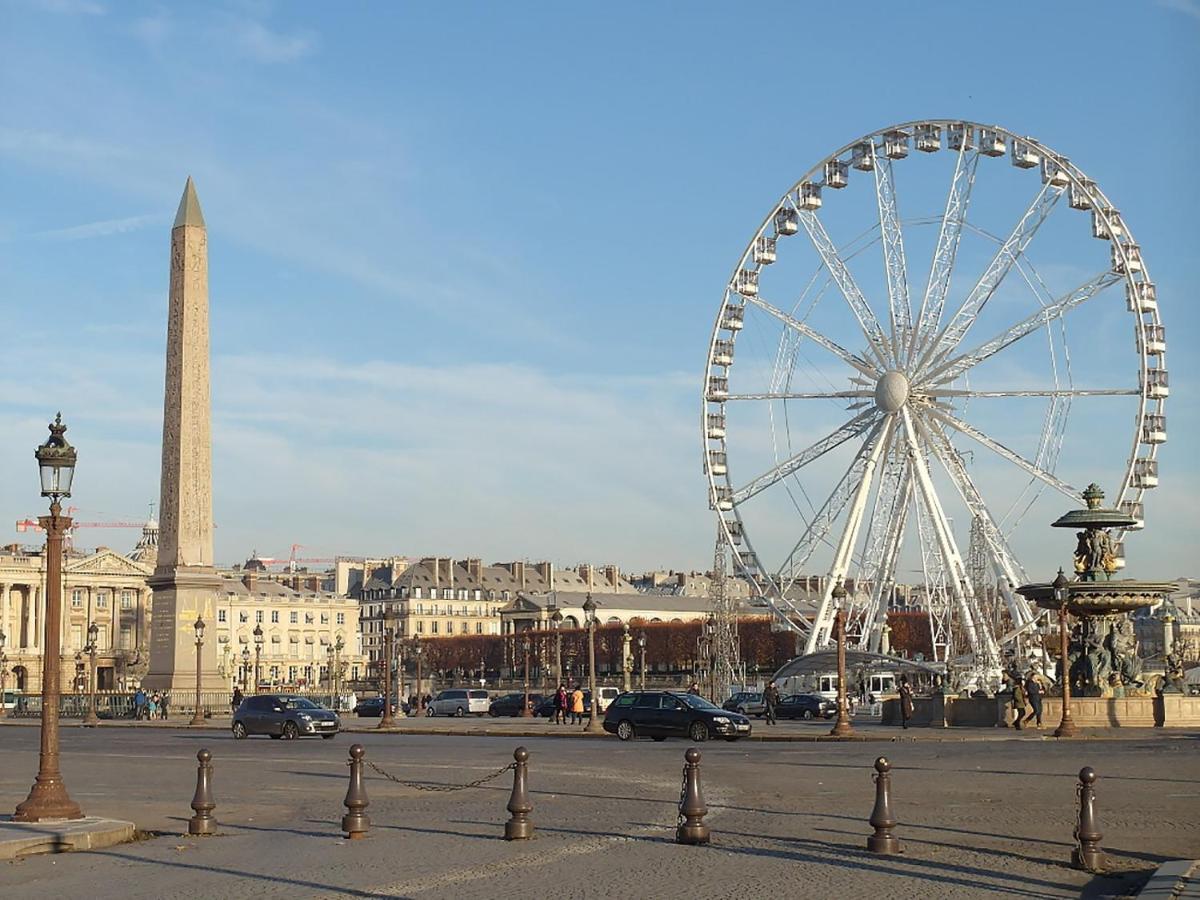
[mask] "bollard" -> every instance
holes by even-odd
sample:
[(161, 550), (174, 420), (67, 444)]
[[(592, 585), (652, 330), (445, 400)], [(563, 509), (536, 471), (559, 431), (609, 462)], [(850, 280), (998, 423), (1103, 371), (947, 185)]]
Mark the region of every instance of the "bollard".
[(1098, 872), (1106, 865), (1106, 857), (1098, 844), (1103, 835), (1098, 831), (1095, 814), (1095, 795), (1094, 786), (1097, 776), (1093, 768), (1085, 767), (1079, 772), (1078, 799), (1078, 821), (1074, 834), (1077, 844), (1072, 853), (1072, 866), (1091, 872)]
[(512, 792), (506, 809), (513, 815), (505, 825), (504, 836), (506, 840), (527, 840), (533, 837), (534, 827), (528, 816), (533, 808), (527, 792), (527, 761), (530, 754), (523, 745), (514, 750), (514, 775)]
[(880, 757), (874, 762), (876, 791), (875, 803), (869, 821), (876, 831), (867, 839), (867, 849), (872, 852), (883, 854), (896, 854), (901, 852), (900, 844), (893, 831), (897, 823), (891, 808), (890, 783), (890, 773), (891, 765), (885, 757)]
[(189, 820), (188, 831), (190, 835), (206, 836), (215, 834), (217, 823), (211, 812), (216, 808), (211, 789), (212, 755), (208, 749), (202, 749), (196, 754), (199, 762), (196, 787), (191, 806), (195, 813)]
[(683, 775), (683, 786), (679, 809), (679, 816), (676, 834), (676, 843), (697, 845), (709, 843), (711, 835), (710, 828), (702, 822), (707, 810), (702, 793), (699, 773), (701, 752), (693, 746), (685, 752), (685, 763)]
[(354, 744), (349, 748), (350, 764), (350, 781), (344, 801), (347, 811), (342, 820), (342, 829), (346, 834), (346, 838), (351, 840), (364, 838), (371, 822), (364, 811), (369, 804), (363, 778), (363, 757), (366, 751), (361, 744)]

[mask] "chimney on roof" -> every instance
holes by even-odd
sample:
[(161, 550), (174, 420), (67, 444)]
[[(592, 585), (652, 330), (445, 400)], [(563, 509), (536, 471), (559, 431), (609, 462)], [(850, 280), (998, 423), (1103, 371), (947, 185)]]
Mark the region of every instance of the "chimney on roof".
[(301, 587), (301, 579), (299, 575), (293, 574), (289, 580), (291, 589), (295, 591), (299, 592)]
[(619, 568), (616, 565), (611, 564), (604, 566), (604, 576), (609, 585), (615, 589), (618, 585), (620, 578)]
[(546, 561), (535, 564), (536, 570), (545, 582), (547, 590), (554, 590), (553, 577), (553, 563)]
[(247, 590), (252, 593), (256, 590), (257, 574), (255, 570), (248, 570), (243, 574), (242, 581)]
[(515, 561), (510, 564), (509, 569), (519, 589), (524, 590), (526, 586), (525, 565), (524, 561)]
[(589, 564), (586, 563), (579, 565), (577, 571), (580, 578), (590, 589), (593, 581), (593, 566)]
[(316, 575), (306, 577), (306, 589), (313, 592), (319, 592), (320, 588), (320, 576), (314, 576)]
[(478, 558), (468, 558), (465, 563), (469, 578), (479, 586), (482, 586), (483, 574), (482, 560)]

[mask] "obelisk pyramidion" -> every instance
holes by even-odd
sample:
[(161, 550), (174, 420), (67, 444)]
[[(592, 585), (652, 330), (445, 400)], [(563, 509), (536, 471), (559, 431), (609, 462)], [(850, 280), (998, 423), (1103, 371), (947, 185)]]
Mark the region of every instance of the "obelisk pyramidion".
[(170, 279), (160, 494), (159, 545), (156, 569), (149, 582), (153, 592), (149, 670), (142, 684), (149, 689), (183, 692), (194, 691), (196, 675), (195, 620), (203, 617), (207, 635), (202, 648), (201, 669), (203, 690), (223, 690), (227, 686), (217, 672), (215, 607), (221, 581), (213, 566), (213, 544), (209, 327), (206, 227), (193, 181), (188, 177), (171, 234)]

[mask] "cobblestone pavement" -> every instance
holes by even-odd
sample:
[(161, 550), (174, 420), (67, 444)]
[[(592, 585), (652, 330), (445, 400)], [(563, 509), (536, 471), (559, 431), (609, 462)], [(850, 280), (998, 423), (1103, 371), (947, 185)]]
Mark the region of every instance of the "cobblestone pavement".
[[(158, 729), (71, 729), (63, 730), (63, 769), (70, 792), (89, 814), (131, 819), (155, 838), (96, 853), (33, 857), (0, 866), (0, 896), (73, 898), (374, 897), (468, 898), (499, 897), (768, 897), (873, 898), (1122, 896), (1162, 861), (1199, 855), (1200, 734), (1158, 734), (1126, 740), (1068, 743), (1033, 740), (877, 743), (706, 743), (702, 771), (713, 845), (687, 848), (672, 843), (684, 742), (582, 741), (527, 737), (537, 838), (521, 844), (501, 840), (511, 775), (462, 792), (436, 793), (401, 787), (369, 772), (371, 833), (364, 841), (346, 842), (339, 833), (350, 735), (330, 741), (233, 741), (225, 732)], [(363, 733), (368, 759), (403, 779), (445, 784), (469, 782), (511, 761), (513, 738)], [(1069, 868), (1077, 772), (1085, 764), (1098, 769), (1098, 816), (1115, 874), (1097, 877)], [(902, 856), (876, 857), (864, 851), (873, 794), (871, 762), (882, 752), (891, 759)], [(1, 728), (0, 809), (10, 810), (25, 796), (37, 767), (37, 729)], [(220, 836), (199, 840), (184, 836), (200, 746), (211, 748)]]

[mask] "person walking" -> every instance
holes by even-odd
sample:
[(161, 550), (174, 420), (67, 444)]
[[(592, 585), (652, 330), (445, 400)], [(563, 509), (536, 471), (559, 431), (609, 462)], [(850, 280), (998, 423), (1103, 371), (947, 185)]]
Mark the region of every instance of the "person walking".
[(699, 696), (701, 692), (698, 682), (694, 681), (690, 685), (687, 693), (690, 695), (694, 695)]
[(145, 713), (147, 702), (147, 695), (140, 686), (135, 693), (134, 698), (134, 705), (135, 721), (141, 721)]
[(231, 712), (236, 713), (244, 698), (244, 696), (240, 688), (235, 686), (231, 700)]
[(763, 694), (766, 721), (768, 725), (773, 725), (777, 724), (776, 713), (776, 709), (779, 699), (779, 692), (774, 680), (768, 684)]
[(914, 712), (913, 693), (907, 675), (901, 675), (899, 690), (899, 700), (902, 723), (902, 728), (906, 730)]
[(1023, 682), (1019, 675), (1013, 679), (1012, 702), (1014, 713), (1014, 720), (1013, 725), (1015, 729), (1021, 730), (1023, 726), (1022, 722), (1026, 707), (1026, 691)]
[(168, 717), (169, 695), (165, 690), (160, 697), (159, 710), (159, 715), (162, 720), (166, 720)]
[(566, 724), (567, 720), (567, 711), (568, 699), (566, 689), (564, 684), (560, 683), (557, 688), (554, 698), (554, 724)]
[(1026, 724), (1031, 720), (1035, 720), (1035, 727), (1040, 730), (1043, 724), (1042, 719), (1043, 714), (1042, 701), (1043, 692), (1042, 687), (1034, 671), (1031, 669), (1028, 673), (1025, 683), (1025, 691), (1031, 710), (1030, 714), (1023, 720)]
[(577, 684), (571, 696), (571, 724), (579, 724), (583, 722), (584, 704), (584, 693), (580, 685)]
[(157, 717), (160, 694), (156, 692), (148, 697), (146, 707), (146, 716), (148, 720), (153, 720)]

